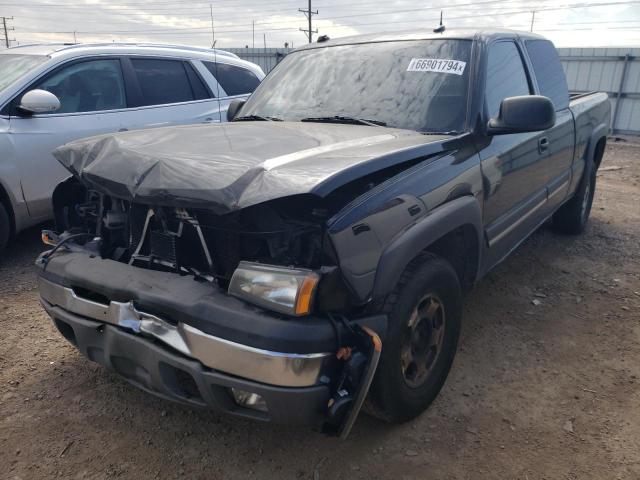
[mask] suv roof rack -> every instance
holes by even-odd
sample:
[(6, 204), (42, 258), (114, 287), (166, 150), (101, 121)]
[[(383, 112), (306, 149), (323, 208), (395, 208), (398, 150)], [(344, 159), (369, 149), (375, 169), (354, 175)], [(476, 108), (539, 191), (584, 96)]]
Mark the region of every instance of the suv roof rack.
[(137, 47), (160, 48), (171, 49), (204, 53), (213, 53), (215, 49), (216, 55), (225, 56), (235, 58), (240, 58), (235, 54), (224, 50), (190, 46), (147, 43), (123, 42), (101, 42), (96, 43), (34, 43), (15, 46), (9, 48), (16, 49), (27, 47), (40, 46), (61, 47), (54, 50), (58, 52), (72, 49), (86, 47), (130, 46)]

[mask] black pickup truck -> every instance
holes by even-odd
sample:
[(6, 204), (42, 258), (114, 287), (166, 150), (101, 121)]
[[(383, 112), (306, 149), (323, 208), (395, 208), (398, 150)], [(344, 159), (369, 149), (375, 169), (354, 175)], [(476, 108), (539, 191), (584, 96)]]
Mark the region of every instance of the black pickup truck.
[(244, 105), (238, 101), (229, 107), (230, 123), (150, 129), (76, 141), (58, 149), (54, 156), (73, 174), (54, 191), (57, 231), (43, 231), (43, 240), (54, 247), (37, 258), (41, 302), (61, 333), (91, 360), (111, 368), (138, 387), (165, 398), (261, 420), (311, 425), (346, 436), (361, 407), (386, 421), (401, 422), (419, 415), (437, 395), (453, 362), (460, 330), (463, 297), (473, 285), (549, 218), (559, 231), (577, 235), (586, 227), (609, 127), (610, 103), (602, 92), (571, 97), (554, 45), (540, 36), (508, 31), (378, 34), (324, 41), (298, 49), (282, 60)]

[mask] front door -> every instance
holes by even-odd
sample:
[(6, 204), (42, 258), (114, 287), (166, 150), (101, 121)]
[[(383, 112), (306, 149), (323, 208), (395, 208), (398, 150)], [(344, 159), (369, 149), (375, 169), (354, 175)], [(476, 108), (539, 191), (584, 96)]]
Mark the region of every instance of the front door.
[[(479, 148), (484, 185), (484, 221), (489, 249), (487, 262), (489, 266), (498, 262), (521, 241), (542, 218), (547, 197), (546, 186), (547, 177), (546, 162), (548, 155), (549, 138), (545, 132), (524, 133), (500, 135), (487, 138), (486, 143)], [(486, 83), (485, 108), (488, 119), (498, 116), (501, 101), (505, 98), (532, 94), (532, 88), (526, 72), (519, 47), (512, 41), (501, 41), (489, 46)]]
[(9, 135), (11, 146), (9, 154), (13, 164), (17, 165), (20, 173), (22, 190), (31, 218), (47, 218), (51, 216), (51, 196), (54, 188), (62, 180), (70, 175), (50, 153), (57, 147), (73, 140), (103, 133), (117, 132), (121, 127), (121, 111), (127, 107), (124, 82), (120, 62), (116, 57), (84, 60), (60, 67), (30, 87), (50, 91), (60, 99), (61, 108), (54, 113), (28, 116), (14, 116), (10, 118)]

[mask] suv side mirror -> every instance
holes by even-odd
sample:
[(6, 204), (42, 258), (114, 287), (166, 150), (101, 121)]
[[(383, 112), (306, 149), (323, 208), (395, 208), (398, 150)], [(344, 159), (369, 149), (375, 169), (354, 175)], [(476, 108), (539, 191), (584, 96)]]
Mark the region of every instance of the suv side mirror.
[(57, 96), (50, 92), (38, 89), (34, 89), (24, 94), (21, 99), (18, 108), (23, 111), (31, 114), (44, 113), (50, 113), (59, 109), (61, 105), (60, 101)]
[(227, 112), (227, 121), (232, 121), (238, 114), (240, 110), (245, 103), (245, 101), (243, 100), (236, 99), (231, 101), (228, 107)]
[(530, 95), (505, 98), (501, 103), (498, 117), (490, 119), (487, 126), (487, 134), (491, 135), (543, 131), (553, 127), (555, 123), (555, 111), (554, 106), (550, 99), (544, 96)]

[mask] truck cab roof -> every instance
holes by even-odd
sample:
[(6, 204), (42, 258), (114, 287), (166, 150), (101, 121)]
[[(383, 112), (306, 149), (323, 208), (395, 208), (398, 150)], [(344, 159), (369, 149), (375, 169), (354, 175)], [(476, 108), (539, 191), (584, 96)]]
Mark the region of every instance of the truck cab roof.
[(319, 43), (307, 44), (296, 49), (296, 51), (322, 47), (355, 44), (384, 42), (401, 41), (447, 39), (458, 39), (477, 40), (486, 42), (501, 38), (545, 39), (545, 37), (532, 33), (507, 29), (479, 29), (472, 28), (468, 29), (458, 29), (446, 30), (442, 33), (436, 33), (430, 30), (407, 30), (392, 32), (375, 33), (369, 34), (350, 36), (327, 40)]

